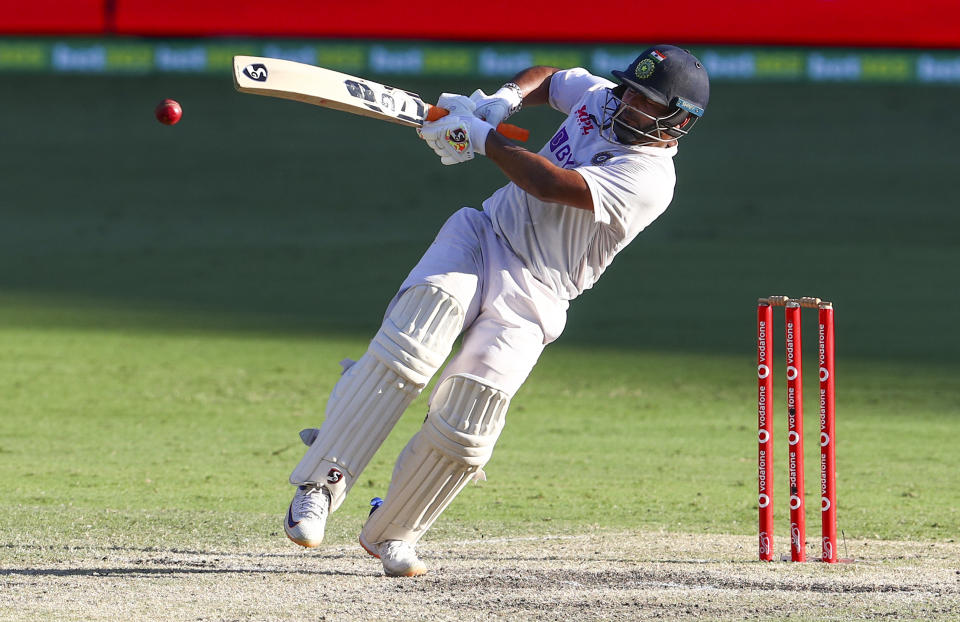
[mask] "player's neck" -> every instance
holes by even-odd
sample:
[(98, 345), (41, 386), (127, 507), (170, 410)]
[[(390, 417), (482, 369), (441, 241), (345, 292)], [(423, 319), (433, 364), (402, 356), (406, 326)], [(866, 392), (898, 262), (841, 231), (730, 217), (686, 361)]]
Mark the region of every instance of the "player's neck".
[(647, 147), (664, 148), (668, 148), (677, 146), (678, 142), (675, 138), (667, 141), (653, 141), (640, 143), (636, 143), (629, 146), (638, 147)]

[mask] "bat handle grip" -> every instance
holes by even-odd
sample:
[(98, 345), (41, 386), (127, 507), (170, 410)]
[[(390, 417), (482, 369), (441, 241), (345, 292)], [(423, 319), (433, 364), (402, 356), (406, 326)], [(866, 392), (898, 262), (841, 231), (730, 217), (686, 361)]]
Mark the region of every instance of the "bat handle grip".
[[(529, 138), (529, 130), (512, 124), (504, 123), (500, 123), (496, 128), (497, 132), (510, 139), (526, 142)], [(427, 112), (425, 119), (428, 121), (435, 121), (449, 114), (449, 111), (443, 108), (435, 106), (431, 106)]]

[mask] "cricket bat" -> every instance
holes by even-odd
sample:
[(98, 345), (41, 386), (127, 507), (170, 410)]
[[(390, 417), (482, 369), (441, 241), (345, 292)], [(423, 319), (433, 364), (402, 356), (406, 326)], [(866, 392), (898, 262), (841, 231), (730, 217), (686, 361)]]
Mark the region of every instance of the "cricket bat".
[[(233, 56), (233, 75), (235, 87), (239, 92), (288, 99), (409, 126), (420, 127), (426, 121), (434, 121), (448, 114), (448, 110), (426, 103), (415, 93), (312, 65), (280, 59), (249, 56)], [(529, 131), (511, 124), (501, 123), (497, 128), (498, 132), (511, 139), (526, 141), (529, 137)]]

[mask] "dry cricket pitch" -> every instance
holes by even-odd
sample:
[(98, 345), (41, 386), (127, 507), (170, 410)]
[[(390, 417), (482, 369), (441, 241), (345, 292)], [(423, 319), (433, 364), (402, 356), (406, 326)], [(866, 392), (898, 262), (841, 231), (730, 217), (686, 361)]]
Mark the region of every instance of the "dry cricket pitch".
[(960, 544), (849, 540), (846, 553), (857, 561), (833, 566), (822, 564), (761, 563), (755, 560), (755, 537), (630, 533), (594, 533), (585, 535), (439, 542), (424, 541), (419, 549), (431, 572), (417, 579), (383, 578), (379, 561), (365, 555), (359, 546), (330, 546), (311, 551), (300, 549), (281, 538), (263, 549), (226, 552), (153, 548), (33, 547), (8, 544), (0, 555), (0, 620), (347, 620), (564, 620), (751, 619), (832, 620), (873, 619), (960, 620)]

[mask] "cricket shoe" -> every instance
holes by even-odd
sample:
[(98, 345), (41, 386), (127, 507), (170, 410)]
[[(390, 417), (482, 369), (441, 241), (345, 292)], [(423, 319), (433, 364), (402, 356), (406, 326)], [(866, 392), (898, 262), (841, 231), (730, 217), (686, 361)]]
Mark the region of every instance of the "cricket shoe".
[[(376, 544), (367, 542), (361, 530), (359, 541), (364, 550), (372, 556), (381, 559), (385, 573), (389, 576), (420, 576), (427, 572), (426, 566), (420, 561), (415, 552), (413, 545), (400, 540), (389, 540)], [(375, 497), (370, 501), (371, 509), (369, 513), (371, 516), (384, 502), (380, 497)]]
[(367, 542), (361, 532), (359, 540), (362, 547), (372, 556), (380, 559), (386, 576), (401, 577), (413, 577), (422, 575), (427, 572), (427, 567), (417, 556), (413, 544), (399, 540), (388, 540), (375, 544)]
[(324, 537), (326, 521), (329, 513), (330, 501), (330, 493), (326, 488), (314, 483), (308, 483), (298, 487), (297, 491), (288, 509), (284, 522), (284, 530), (288, 538), (300, 546), (311, 548), (320, 545)]

